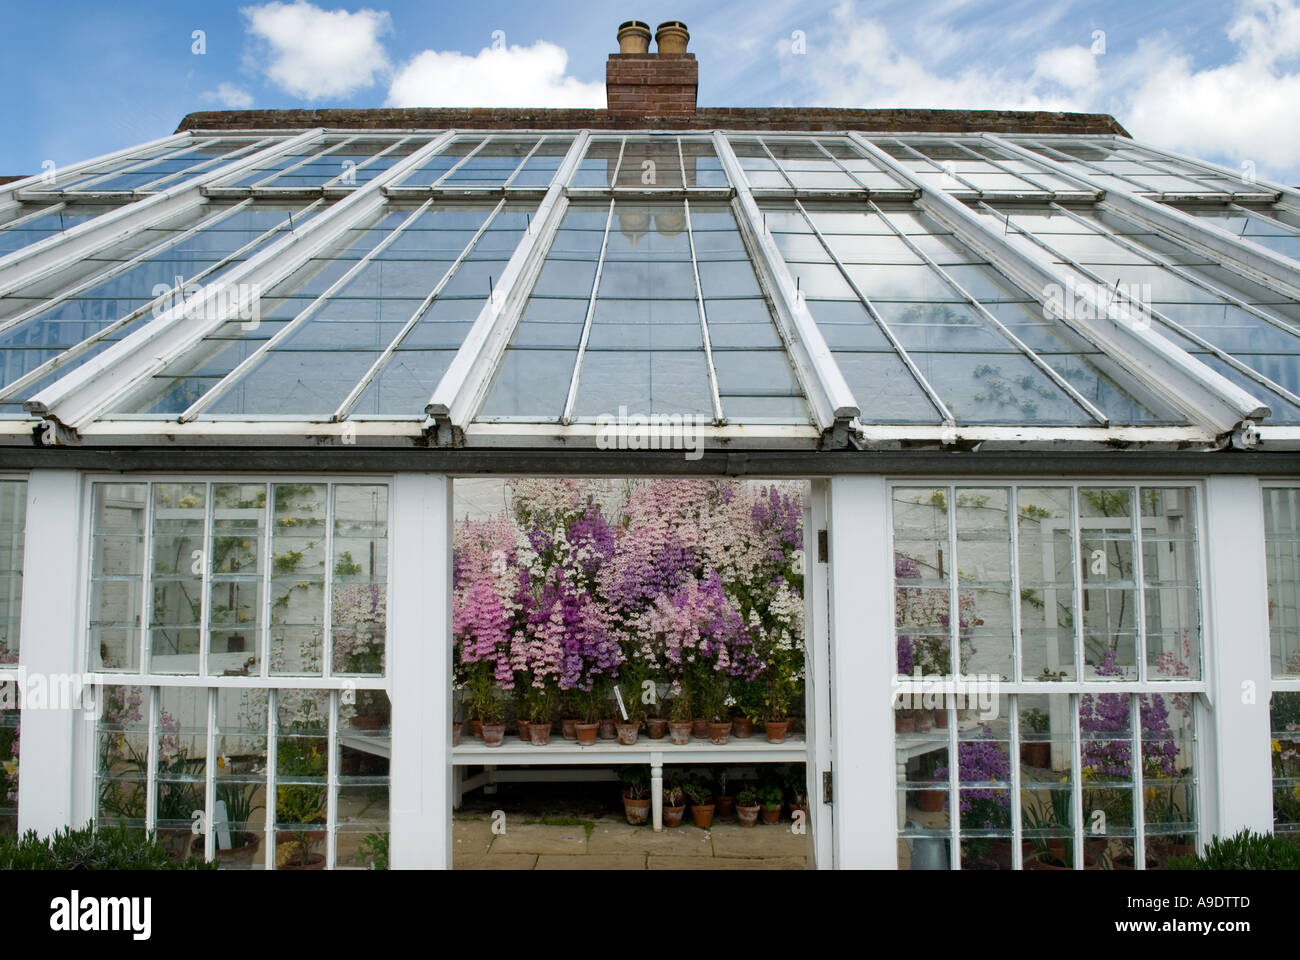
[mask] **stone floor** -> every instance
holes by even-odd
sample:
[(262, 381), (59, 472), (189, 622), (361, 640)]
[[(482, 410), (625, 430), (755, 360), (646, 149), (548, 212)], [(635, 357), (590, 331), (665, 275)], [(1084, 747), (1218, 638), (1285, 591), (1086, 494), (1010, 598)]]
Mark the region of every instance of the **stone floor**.
[(496, 821), (480, 813), (458, 815), (453, 823), (455, 869), (651, 869), (693, 869), (788, 870), (809, 868), (809, 836), (793, 834), (790, 821), (744, 829), (734, 822), (716, 823), (707, 831), (694, 827), (688, 816), (681, 826), (655, 833), (649, 825), (635, 827), (607, 816), (589, 820), (529, 817), (526, 813), (507, 814)]

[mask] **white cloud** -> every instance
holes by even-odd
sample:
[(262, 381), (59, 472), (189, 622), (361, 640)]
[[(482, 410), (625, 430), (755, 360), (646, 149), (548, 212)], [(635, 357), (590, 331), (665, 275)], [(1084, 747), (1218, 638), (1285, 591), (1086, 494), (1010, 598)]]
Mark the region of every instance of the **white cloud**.
[[(799, 90), (795, 101), (833, 106), (1065, 110), (1112, 113), (1138, 139), (1174, 150), (1230, 163), (1253, 159), (1262, 175), (1291, 179), (1300, 176), (1300, 124), (1289, 122), (1300, 99), (1300, 0), (1241, 0), (1225, 31), (1232, 52), (1226, 62), (1201, 68), (1164, 33), (1139, 39), (1132, 49), (1094, 55), (1087, 45), (1057, 46), (1035, 51), (1032, 44), (1044, 35), (1019, 37), (1012, 48), (991, 48), (990, 27), (974, 26), (955, 30), (934, 22), (916, 33), (922, 52), (912, 57), (879, 20), (859, 15), (853, 0), (843, 0), (809, 43), (809, 57), (792, 56), (786, 47), (777, 46), (781, 77)], [(956, 71), (938, 69), (939, 60), (957, 61), (951, 52), (958, 46), (973, 52)]]
[(200, 99), (205, 102), (216, 103), (228, 109), (245, 109), (252, 106), (254, 100), (252, 95), (247, 91), (229, 82), (221, 82), (215, 91), (205, 91), (200, 95)]
[(293, 96), (306, 100), (349, 97), (358, 90), (371, 86), (391, 68), (388, 57), (380, 38), (392, 30), (389, 12), (361, 9), (354, 13), (343, 10), (326, 11), (304, 0), (289, 4), (274, 2), (260, 6), (242, 8), (241, 12), (248, 21), (247, 32), (258, 41), (258, 48), (252, 55), (253, 63), (274, 84)]
[(567, 75), (568, 54), (563, 48), (545, 41), (538, 41), (531, 46), (506, 46), (482, 49), (473, 57), (454, 51), (423, 51), (397, 70), (390, 87), (386, 105), (397, 107), (602, 107), (606, 104), (604, 82), (585, 83)]

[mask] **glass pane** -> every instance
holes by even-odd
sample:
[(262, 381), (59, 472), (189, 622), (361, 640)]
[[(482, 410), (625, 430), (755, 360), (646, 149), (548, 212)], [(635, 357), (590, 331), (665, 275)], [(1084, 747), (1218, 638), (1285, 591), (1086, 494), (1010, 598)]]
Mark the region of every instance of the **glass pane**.
[(335, 489), (335, 507), (333, 548), (335, 581), (332, 602), (333, 669), (335, 673), (382, 677), (385, 670), (387, 596), (386, 592), (388, 511), (387, 487), (379, 485), (337, 485)]
[[(0, 665), (16, 663), (19, 655), (21, 618), (22, 578), (25, 538), (25, 513), (27, 494), (27, 481), (0, 481)], [(4, 798), (0, 793), (0, 804)]]
[(965, 674), (985, 674), (1010, 679), (1013, 673), (1011, 551), (1008, 491), (1004, 488), (957, 488), (955, 495), (957, 544), (955, 558), (959, 587), (960, 671)]
[(1272, 674), (1276, 677), (1300, 677), (1300, 488), (1283, 488), (1265, 488), (1263, 492), (1266, 530), (1266, 553), (1269, 590), (1269, 618), (1271, 645)]
[(202, 586), (206, 563), (204, 554), (207, 507), (207, 484), (162, 483), (152, 485), (153, 504), (150, 635), (150, 671), (161, 673), (197, 673), (203, 597)]
[(951, 563), (948, 529), (948, 494), (945, 488), (896, 488), (893, 492), (893, 514), (897, 667), (899, 674), (950, 675), (952, 671), (950, 656), (950, 611), (949, 574), (944, 562)]
[(212, 816), (216, 858), (222, 869), (245, 869), (265, 866), (265, 840), (267, 800), (268, 691), (251, 689), (217, 689), (215, 744), (216, 760), (214, 771), (216, 809)]
[(1149, 679), (1200, 678), (1200, 656), (1199, 575), (1196, 529), (1195, 495), (1193, 488), (1163, 488), (1143, 487), (1140, 492), (1146, 653)]
[(1027, 680), (1074, 680), (1077, 675), (1074, 661), (1075, 605), (1073, 530), (1071, 515), (1071, 490), (1067, 488), (1022, 488), (1016, 490), (1022, 677)]
[(18, 832), (18, 817), (20, 730), (20, 712), (17, 708), (17, 691), (15, 682), (0, 679), (0, 750), (0, 837), (16, 836)]
[(155, 794), (154, 822), (159, 841), (169, 853), (173, 862), (182, 862), (192, 855), (203, 856), (205, 812), (206, 737), (208, 716), (208, 692), (206, 688), (190, 687), (164, 687), (159, 690), (159, 711), (154, 743), (157, 753), (157, 788)]
[(264, 484), (216, 484), (213, 489), (213, 533), (210, 593), (209, 672), (219, 675), (259, 674), (260, 668), (263, 613), (263, 580), (267, 491)]
[(1008, 869), (1012, 866), (1011, 779), (1011, 745), (1009, 735), (1009, 699), (1001, 695), (994, 717), (982, 718), (975, 711), (965, 710), (969, 725), (959, 724), (958, 766), (962, 869)]
[(143, 599), (144, 548), (148, 491), (148, 484), (95, 483), (93, 487), (91, 560), (90, 663), (97, 670), (134, 672), (140, 669), (140, 633)]
[(327, 540), (327, 487), (323, 484), (275, 484), (272, 489), (273, 503), (270, 596), (271, 674), (321, 676), (323, 668), (324, 607)]
[(1021, 777), (1021, 822), (1023, 840), (1022, 861), (1025, 869), (1075, 869), (1075, 851), (1073, 801), (1074, 748), (1070, 700), (1066, 695), (1020, 695), (1017, 699)]
[(1270, 706), (1272, 737), (1270, 746), (1272, 759), (1274, 828), (1276, 833), (1300, 834), (1300, 692), (1280, 692), (1272, 695)]
[(328, 691), (284, 690), (277, 693), (275, 822), (276, 830), (276, 869), (319, 869), (325, 859), (324, 847), (328, 802), (328, 740), (330, 695)]
[(1087, 694), (1080, 697), (1079, 706), (1081, 769), (1086, 862), (1107, 868), (1122, 863), (1126, 856), (1131, 865), (1133, 854), (1133, 733), (1130, 715), (1131, 700), (1128, 694)]
[(135, 686), (107, 686), (101, 688), (96, 730), (96, 822), (101, 825), (123, 824), (131, 829), (144, 830), (150, 739), (148, 727), (149, 693), (147, 688)]
[(1131, 488), (1080, 488), (1079, 493), (1080, 535), (1080, 559), (1083, 581), (1082, 611), (1086, 678), (1136, 679), (1136, 644), (1137, 602), (1132, 521), (1133, 509)]
[(354, 704), (347, 704), (341, 695), (339, 706), (338, 766), (339, 784), (337, 796), (338, 828), (336, 840), (336, 862), (339, 867), (382, 868), (386, 863), (389, 822), (389, 783), (391, 734), (387, 724), (391, 711), (386, 692), (374, 690), (357, 690)]
[(1163, 868), (1170, 857), (1190, 855), (1195, 852), (1197, 829), (1195, 757), (1195, 733), (1193, 723), (1193, 696), (1189, 694), (1139, 696), (1139, 704), (1142, 732), (1144, 825), (1147, 867)]

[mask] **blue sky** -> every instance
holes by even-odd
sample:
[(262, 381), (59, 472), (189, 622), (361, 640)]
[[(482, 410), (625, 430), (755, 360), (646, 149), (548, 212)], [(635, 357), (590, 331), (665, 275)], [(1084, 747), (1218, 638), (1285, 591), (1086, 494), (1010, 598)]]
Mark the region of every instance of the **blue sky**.
[[(711, 106), (785, 105), (1044, 108), (1113, 112), (1138, 139), (1229, 164), (1254, 163), (1260, 175), (1300, 182), (1300, 0), (1154, 3), (951, 0), (944, 2), (798, 2), (791, 0), (688, 2), (441, 3), (376, 0), (368, 4), (135, 2), (109, 3), (12, 4), (5, 12), (0, 61), (5, 136), (0, 143), (0, 174), (37, 173), (46, 159), (61, 165), (169, 134), (188, 111), (233, 107), (538, 105), (603, 106), (604, 63), (621, 19), (682, 19), (692, 31), (691, 49), (700, 60), (699, 104)], [(202, 54), (194, 52), (196, 30), (202, 30)]]

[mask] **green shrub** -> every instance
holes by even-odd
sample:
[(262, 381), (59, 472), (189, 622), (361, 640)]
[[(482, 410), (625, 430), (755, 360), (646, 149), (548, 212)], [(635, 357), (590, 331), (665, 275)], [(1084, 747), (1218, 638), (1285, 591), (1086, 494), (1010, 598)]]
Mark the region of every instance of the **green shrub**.
[(184, 870), (217, 869), (216, 862), (207, 863), (200, 859), (191, 858), (180, 864), (173, 863), (168, 852), (154, 837), (119, 826), (96, 831), (92, 822), (87, 828), (76, 830), (66, 828), (46, 838), (40, 838), (33, 829), (20, 837), (0, 837), (0, 870)]
[(1246, 830), (1226, 838), (1213, 837), (1207, 845), (1204, 854), (1170, 858), (1166, 868), (1172, 870), (1300, 870), (1300, 843), (1299, 839), (1265, 834), (1258, 834)]

